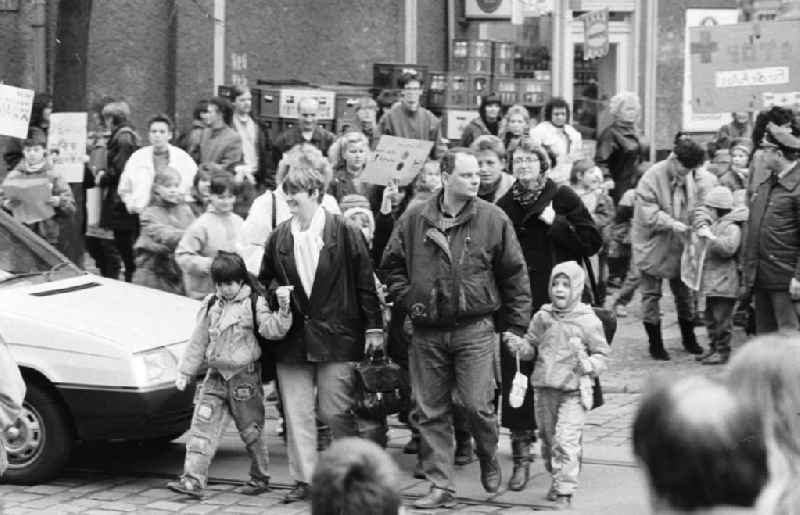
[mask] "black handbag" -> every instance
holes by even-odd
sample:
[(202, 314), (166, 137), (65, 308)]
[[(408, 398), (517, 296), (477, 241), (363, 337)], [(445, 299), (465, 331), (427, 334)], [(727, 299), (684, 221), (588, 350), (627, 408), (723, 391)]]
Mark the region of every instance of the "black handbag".
[(353, 408), (354, 413), (365, 419), (379, 420), (389, 415), (400, 412), (403, 403), (402, 388), (402, 375), (401, 368), (386, 355), (382, 349), (369, 354), (359, 363), (355, 367), (357, 382), (356, 401)]
[[(587, 274), (589, 278), (591, 298), (591, 304), (596, 315), (602, 323), (607, 343), (610, 345), (617, 329), (617, 319), (614, 311), (597, 305), (599, 297), (598, 292), (598, 285), (590, 262), (588, 258), (584, 257), (583, 259)], [(593, 398), (592, 409), (596, 409), (604, 404), (603, 393), (599, 378), (595, 377), (592, 392)]]

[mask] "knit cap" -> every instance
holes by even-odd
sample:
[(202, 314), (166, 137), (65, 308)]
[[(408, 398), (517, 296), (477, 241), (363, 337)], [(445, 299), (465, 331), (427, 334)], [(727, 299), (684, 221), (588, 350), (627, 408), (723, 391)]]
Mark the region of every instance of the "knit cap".
[(371, 207), (369, 202), (367, 198), (361, 195), (357, 194), (350, 194), (344, 196), (338, 205), (343, 213), (352, 208), (361, 208), (370, 209)]
[(707, 193), (705, 200), (705, 205), (709, 207), (729, 210), (733, 208), (733, 201), (734, 203), (733, 195), (729, 188), (722, 186), (716, 186)]
[(736, 138), (731, 145), (730, 150), (731, 153), (736, 150), (740, 150), (749, 155), (752, 149), (752, 142), (745, 138)]

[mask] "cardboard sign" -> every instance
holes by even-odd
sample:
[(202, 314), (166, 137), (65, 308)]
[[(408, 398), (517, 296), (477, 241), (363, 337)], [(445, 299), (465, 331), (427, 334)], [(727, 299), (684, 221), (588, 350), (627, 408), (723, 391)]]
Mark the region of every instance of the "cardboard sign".
[(319, 104), (318, 120), (333, 120), (335, 109), (335, 93), (331, 91), (312, 89), (281, 89), (279, 97), (279, 117), (284, 118), (297, 119), (299, 116), (297, 107), (299, 102), (304, 98), (310, 97), (316, 99)]
[(429, 141), (403, 138), (385, 135), (380, 138), (374, 154), (368, 159), (362, 176), (362, 180), (369, 183), (385, 186), (393, 179), (398, 179), (400, 186), (407, 186), (421, 170), (433, 146), (433, 142)]
[(87, 113), (52, 113), (50, 119), (50, 126), (47, 146), (55, 169), (61, 172), (68, 182), (82, 182), (84, 169), (87, 143)]
[(691, 233), (684, 243), (684, 247), (681, 258), (681, 278), (684, 284), (693, 291), (698, 291), (702, 283), (703, 265), (704, 265), (708, 242), (705, 238), (701, 238), (695, 233)]
[(10, 208), (15, 218), (23, 223), (33, 223), (52, 218), (55, 212), (53, 208), (48, 202), (51, 196), (52, 186), (47, 178), (35, 179), (8, 179), (3, 182), (2, 189), (5, 198), (16, 203)]
[(788, 20), (705, 27), (693, 27), (689, 29), (692, 85), (691, 105), (695, 113), (710, 113), (762, 110), (765, 106), (763, 93), (781, 94), (800, 90), (800, 61), (797, 56), (800, 51), (800, 21)]
[(479, 115), (478, 110), (447, 109), (444, 114), (443, 118), (445, 133), (445, 138), (453, 140), (459, 140), (462, 136), (465, 127), (474, 119)]
[(0, 135), (4, 135), (22, 139), (26, 138), (30, 121), (34, 96), (34, 91), (0, 84)]

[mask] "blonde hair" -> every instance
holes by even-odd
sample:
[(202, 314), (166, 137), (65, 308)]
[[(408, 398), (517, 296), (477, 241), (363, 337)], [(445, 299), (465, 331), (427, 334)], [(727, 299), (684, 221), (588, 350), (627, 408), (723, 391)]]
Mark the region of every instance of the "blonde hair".
[(126, 122), (130, 116), (130, 107), (128, 103), (124, 101), (115, 101), (107, 104), (103, 107), (101, 114), (104, 118), (108, 117), (112, 118), (114, 125), (119, 125)]
[(311, 191), (316, 189), (320, 190), (319, 200), (320, 202), (332, 179), (332, 167), (319, 149), (310, 143), (301, 143), (293, 147), (285, 153), (278, 166), (276, 173), (276, 182), (282, 185), (284, 191)]
[(619, 118), (622, 110), (626, 105), (635, 105), (640, 112), (641, 110), (641, 104), (638, 95), (635, 93), (627, 91), (622, 91), (612, 97), (609, 102), (609, 111), (615, 118)]
[(328, 152), (330, 163), (334, 169), (338, 169), (346, 164), (345, 154), (350, 144), (361, 143), (365, 145), (367, 151), (369, 151), (369, 140), (363, 132), (357, 131), (347, 131), (333, 142)]

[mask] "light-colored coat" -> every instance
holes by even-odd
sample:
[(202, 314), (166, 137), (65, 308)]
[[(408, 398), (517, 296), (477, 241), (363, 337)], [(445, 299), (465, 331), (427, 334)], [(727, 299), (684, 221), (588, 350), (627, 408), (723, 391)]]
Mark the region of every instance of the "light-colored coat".
[[(153, 157), (153, 146), (149, 145), (136, 151), (129, 158), (121, 175), (117, 192), (130, 213), (140, 213), (147, 207), (151, 200), (151, 193), (155, 171)], [(175, 169), (181, 176), (181, 189), (187, 201), (191, 199), (191, 190), (197, 169), (197, 165), (188, 153), (177, 147), (169, 144), (168, 153), (169, 159), (168, 166)]]
[[(673, 213), (673, 160), (676, 158), (672, 157), (657, 163), (645, 172), (638, 184), (631, 230), (631, 240), (633, 247), (633, 261), (640, 271), (657, 277), (668, 278), (676, 278), (680, 276), (680, 262), (685, 237), (674, 232), (673, 225), (676, 220)], [(701, 205), (706, 193), (717, 184), (717, 177), (703, 169), (699, 169), (685, 177), (686, 199), (685, 210), (678, 219), (690, 227), (697, 206)]]
[(749, 210), (745, 207), (741, 207), (729, 213), (713, 223), (710, 228), (716, 239), (708, 241), (702, 273), (700, 292), (705, 296), (735, 298), (739, 297), (740, 276), (737, 258), (741, 247), (742, 233), (739, 223), (746, 222)]
[(220, 250), (231, 252), (237, 252), (237, 243), (242, 229), (243, 221), (236, 213), (219, 214), (210, 205), (208, 211), (202, 215), (190, 225), (179, 242), (175, 252), (175, 259), (183, 273), (184, 286), (187, 296), (198, 300), (213, 292), (215, 288), (210, 273), (210, 267), (213, 259)]
[[(244, 284), (234, 299), (228, 300), (211, 294), (205, 298), (198, 313), (196, 326), (179, 364), (180, 372), (192, 377), (197, 374), (201, 365), (206, 362), (209, 367), (218, 371), (227, 380), (241, 370), (261, 357), (261, 349), (254, 333), (254, 326), (257, 322), (259, 334), (268, 339), (279, 339), (285, 336), (292, 324), (292, 313), (283, 314), (271, 311), (263, 298), (259, 297), (256, 306), (257, 321), (253, 321), (251, 294), (251, 288)], [(216, 299), (209, 308), (212, 298)]]

